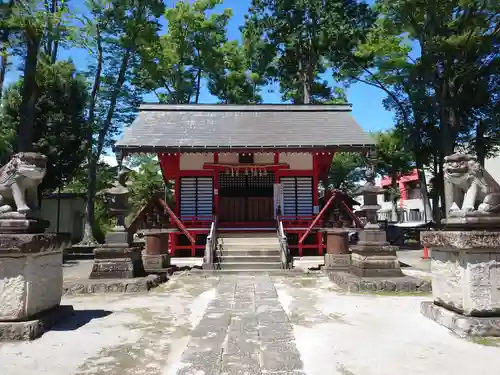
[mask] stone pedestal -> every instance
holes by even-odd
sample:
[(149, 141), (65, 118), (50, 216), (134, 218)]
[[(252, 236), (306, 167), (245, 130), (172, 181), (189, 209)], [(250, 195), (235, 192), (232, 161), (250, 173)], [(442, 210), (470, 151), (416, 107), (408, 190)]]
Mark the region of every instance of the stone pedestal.
[(351, 273), (359, 277), (402, 277), (404, 276), (400, 268), (396, 252), (398, 248), (389, 244), (386, 240), (386, 232), (377, 226), (371, 227), (368, 223), (364, 230), (360, 232), (358, 244), (351, 247), (351, 264), (349, 270)]
[(349, 231), (341, 228), (333, 228), (329, 229), (324, 229), (323, 231), (326, 237), (326, 252), (324, 256), (325, 264), (324, 268), (327, 270), (349, 270), (350, 261), (348, 232)]
[(162, 229), (157, 230), (152, 230), (144, 231), (145, 243), (145, 247), (142, 253), (142, 257), (144, 268), (149, 271), (161, 270), (170, 267), (170, 257), (168, 252), (169, 244), (169, 234), (175, 230)]
[(23, 233), (15, 234), (8, 234), (2, 233), (0, 237), (0, 340), (34, 339), (39, 336), (53, 324), (60, 320), (64, 314), (71, 312), (71, 307), (60, 307), (63, 287), (62, 253), (64, 248), (70, 245), (69, 236), (51, 233), (27, 234)]
[(107, 244), (94, 250), (94, 263), (89, 278), (92, 279), (107, 279), (128, 278), (141, 277), (145, 275), (141, 255), (141, 247), (126, 247), (113, 244)]
[(422, 232), (422, 244), (431, 248), (431, 260), (433, 304), (422, 304), (422, 314), (436, 321), (461, 335), (492, 336), (500, 336), (500, 231), (474, 230), (452, 230)]

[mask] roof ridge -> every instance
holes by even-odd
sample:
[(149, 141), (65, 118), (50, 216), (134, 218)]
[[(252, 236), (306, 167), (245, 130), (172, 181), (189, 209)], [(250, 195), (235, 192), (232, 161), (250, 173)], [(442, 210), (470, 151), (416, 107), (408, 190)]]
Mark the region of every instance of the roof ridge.
[(205, 112), (209, 111), (216, 112), (300, 112), (329, 112), (331, 111), (352, 112), (352, 104), (348, 103), (344, 104), (289, 104), (282, 103), (272, 104), (254, 104), (250, 105), (224, 104), (210, 104), (206, 103), (200, 104), (173, 104), (151, 103), (142, 103), (139, 108), (140, 111), (167, 111), (176, 112), (174, 111)]

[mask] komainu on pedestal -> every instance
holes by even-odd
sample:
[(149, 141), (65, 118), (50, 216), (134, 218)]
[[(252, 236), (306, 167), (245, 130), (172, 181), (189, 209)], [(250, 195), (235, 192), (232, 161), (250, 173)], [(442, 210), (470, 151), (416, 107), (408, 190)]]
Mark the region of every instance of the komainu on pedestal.
[(454, 188), (453, 203), (448, 213), (448, 218), (442, 220), (443, 230), (422, 232), (422, 244), (431, 248), (431, 261), (433, 301), (423, 302), (421, 306), (422, 314), (462, 336), (500, 336), (500, 186), (479, 164), (474, 156), (463, 154), (454, 154), (447, 157), (443, 166), (445, 182), (452, 184)]
[(38, 153), (18, 153), (4, 166), (0, 170), (0, 340), (30, 340), (36, 338), (73, 310), (70, 306), (60, 306), (63, 280), (62, 267), (62, 251), (70, 243), (69, 236), (53, 233), (43, 233), (49, 223), (36, 217), (39, 211), (37, 190), (46, 173), (46, 156)]

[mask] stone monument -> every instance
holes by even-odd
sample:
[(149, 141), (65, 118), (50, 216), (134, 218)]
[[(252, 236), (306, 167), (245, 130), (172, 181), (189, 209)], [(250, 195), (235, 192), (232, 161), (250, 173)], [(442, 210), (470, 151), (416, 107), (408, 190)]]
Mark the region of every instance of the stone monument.
[(38, 218), (38, 201), (37, 188), (45, 176), (47, 157), (41, 154), (28, 152), (15, 154), (9, 162), (0, 169), (0, 340), (30, 340), (36, 338), (73, 311), (71, 306), (60, 306), (63, 287), (62, 250), (70, 244), (70, 238), (56, 233), (43, 233), (49, 223)]
[(116, 224), (114, 228), (106, 234), (104, 245), (94, 249), (94, 263), (89, 278), (96, 279), (131, 278), (145, 276), (141, 255), (141, 248), (137, 246), (132, 246), (133, 242), (133, 233), (128, 232), (125, 226), (125, 219), (126, 215), (129, 211), (129, 186), (128, 182), (129, 172), (120, 168), (118, 175), (118, 179), (111, 188), (104, 191), (109, 214), (116, 217)]
[(160, 228), (158, 229), (143, 230), (142, 232), (145, 238), (145, 247), (142, 253), (142, 258), (144, 266), (147, 272), (161, 272), (170, 267), (170, 256), (168, 251), (169, 245), (169, 234), (177, 231), (174, 229), (166, 229)]
[(363, 205), (359, 209), (365, 212), (366, 222), (363, 229), (359, 233), (359, 240), (357, 244), (350, 247), (351, 253), (351, 260), (348, 272), (329, 272), (330, 279), (345, 289), (352, 291), (399, 291), (412, 292), (428, 290), (428, 283), (413, 277), (407, 276), (402, 272), (397, 257), (397, 246), (393, 246), (388, 243), (386, 231), (379, 226), (377, 219), (377, 211), (381, 208), (377, 203), (377, 197), (383, 190), (375, 185), (375, 172), (373, 166), (373, 160), (376, 156), (373, 151), (369, 156), (369, 164), (365, 174), (366, 184), (362, 187)]
[(500, 186), (480, 165), (475, 157), (467, 154), (454, 154), (445, 158), (443, 169), (445, 179), (454, 186), (453, 202), (446, 218), (442, 220), (443, 230), (424, 232), (422, 238), (423, 244), (431, 248), (431, 261), (433, 302), (422, 302), (421, 312), (427, 317), (443, 325), (461, 336), (500, 336)]
[[(403, 276), (397, 257), (396, 252), (398, 248), (390, 245), (387, 241), (387, 236), (386, 231), (381, 228), (377, 221), (377, 212), (381, 207), (377, 202), (377, 196), (382, 192), (381, 188), (375, 185), (375, 173), (371, 162), (366, 172), (366, 184), (362, 187), (363, 201), (363, 205), (360, 209), (366, 213), (367, 222), (362, 230), (359, 234), (359, 239), (358, 244), (351, 247), (351, 264), (349, 270), (352, 274), (361, 277), (399, 277)], [(375, 158), (374, 153), (370, 157)]]

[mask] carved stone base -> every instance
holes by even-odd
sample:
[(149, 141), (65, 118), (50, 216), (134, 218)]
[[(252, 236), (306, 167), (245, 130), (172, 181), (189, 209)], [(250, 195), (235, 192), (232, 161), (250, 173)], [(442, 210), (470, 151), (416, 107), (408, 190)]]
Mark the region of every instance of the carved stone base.
[(152, 271), (167, 268), (170, 266), (170, 256), (167, 254), (153, 255), (149, 255), (144, 252), (143, 250), (142, 255), (142, 259), (144, 267), (144, 269), (148, 271)]
[(496, 317), (474, 317), (462, 315), (431, 302), (421, 302), (421, 313), (426, 317), (449, 329), (453, 332), (462, 337), (500, 337), (500, 316)]
[(11, 213), (7, 214), (4, 214), (4, 217), (0, 217), (0, 233), (43, 233), (50, 224), (48, 221), (39, 219), (27, 218), (19, 214), (15, 213)]
[(367, 245), (358, 245), (352, 247), (351, 262), (349, 269), (350, 272), (360, 277), (402, 277), (403, 275), (396, 253), (397, 247), (388, 245), (379, 246)]
[(91, 273), (89, 277), (91, 279), (104, 279), (127, 278), (141, 277), (145, 275), (144, 269), (141, 256), (141, 249), (138, 247), (103, 247), (94, 250), (95, 257)]
[(376, 292), (415, 293), (426, 293), (430, 292), (431, 288), (430, 282), (415, 277), (404, 275), (401, 277), (359, 277), (348, 272), (331, 270), (325, 270), (327, 273), (330, 280), (344, 290), (350, 292)]
[(55, 325), (71, 317), (74, 311), (72, 306), (63, 305), (54, 307), (39, 314), (31, 319), (26, 321), (8, 322), (0, 322), (0, 341), (28, 341), (33, 340), (39, 337), (44, 333), (50, 330)]
[(422, 233), (422, 242), (432, 249), (431, 256), (431, 262), (433, 293), (434, 301), (440, 305), (464, 315), (471, 316), (500, 316), (500, 232), (486, 231), (430, 231)]
[(20, 321), (29, 319), (30, 317), (59, 305), (61, 300), (63, 279), (62, 264), (62, 251), (70, 242), (68, 236), (49, 233), (47, 234), (0, 234), (0, 321)]
[(325, 270), (348, 270), (350, 265), (351, 259), (351, 255), (349, 254), (328, 254), (328, 253), (324, 255), (325, 264), (324, 267)]

